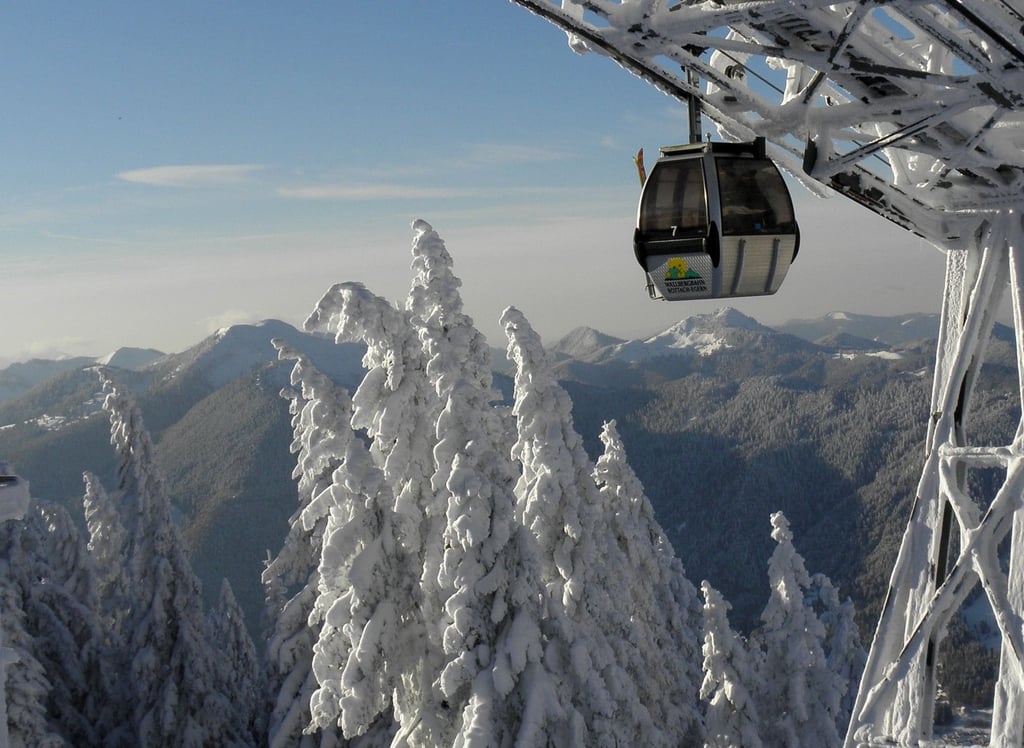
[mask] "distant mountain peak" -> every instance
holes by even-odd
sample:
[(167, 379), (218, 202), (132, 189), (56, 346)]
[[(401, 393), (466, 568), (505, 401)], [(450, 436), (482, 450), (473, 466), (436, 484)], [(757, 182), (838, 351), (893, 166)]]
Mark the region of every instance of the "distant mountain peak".
[(128, 347), (122, 347), (104, 356), (96, 359), (96, 363), (101, 365), (137, 371), (162, 358), (167, 354), (155, 349)]
[(730, 306), (725, 306), (717, 309), (713, 314), (715, 318), (729, 324), (740, 324), (744, 325), (752, 323), (758, 326), (762, 326), (755, 319)]
[(596, 351), (625, 342), (624, 340), (601, 332), (591, 327), (583, 326), (574, 329), (552, 346), (551, 351), (557, 354), (562, 354), (573, 358), (582, 359)]
[(257, 322), (239, 323), (222, 327), (209, 337), (219, 340), (229, 336), (245, 336), (256, 334), (262, 337), (269, 333), (279, 332), (296, 329), (281, 320), (273, 319), (265, 319)]
[[(277, 354), (270, 341), (276, 338), (285, 340), (304, 352), (327, 351), (325, 355), (319, 356), (330, 370), (326, 372), (344, 382), (360, 381), (362, 374), (362, 345), (344, 344), (340, 347), (330, 338), (301, 331), (286, 322), (274, 319), (266, 319), (256, 323), (242, 323), (221, 328), (196, 345), (181, 353), (165, 358), (170, 371), (178, 373), (190, 368), (201, 371), (213, 387), (217, 388), (258, 367), (277, 361)], [(342, 348), (349, 352), (345, 355), (335, 355)]]
[(588, 327), (576, 328), (550, 348), (552, 353), (583, 362), (598, 363), (617, 361), (624, 363), (636, 363), (667, 355), (690, 355), (709, 356), (717, 351), (745, 345), (751, 336), (778, 336), (776, 331), (732, 307), (724, 306), (711, 313), (694, 315), (684, 318), (657, 334), (641, 339), (622, 340)]
[(763, 325), (755, 319), (732, 307), (727, 306), (717, 309), (714, 313), (695, 315), (685, 318), (672, 328), (689, 330), (704, 329), (723, 330), (729, 328), (746, 330), (763, 333), (774, 333), (772, 329)]
[(650, 353), (661, 354), (673, 351), (691, 350), (702, 356), (707, 356), (719, 350), (733, 347), (730, 337), (737, 331), (766, 335), (774, 335), (775, 331), (731, 307), (723, 307), (710, 314), (694, 315), (681, 320), (662, 332), (643, 341)]

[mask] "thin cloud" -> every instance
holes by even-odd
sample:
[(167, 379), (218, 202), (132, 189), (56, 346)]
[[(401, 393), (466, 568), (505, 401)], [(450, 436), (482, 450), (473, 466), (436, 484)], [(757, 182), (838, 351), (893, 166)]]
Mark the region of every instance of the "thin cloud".
[(256, 314), (240, 309), (235, 308), (225, 310), (204, 318), (200, 321), (200, 325), (207, 334), (235, 325), (242, 324), (251, 324), (259, 321), (263, 318)]
[(65, 217), (59, 211), (47, 208), (27, 208), (20, 211), (16, 210), (0, 212), (0, 227), (5, 229), (25, 227), (41, 224), (45, 225), (54, 223)]
[(467, 146), (461, 159), (457, 157), (453, 160), (464, 166), (488, 166), (501, 164), (505, 165), (519, 163), (542, 163), (562, 160), (569, 157), (567, 153), (551, 149), (517, 144), (491, 144), (484, 143)]
[(474, 191), (458, 189), (422, 187), (394, 184), (379, 184), (338, 184), (280, 188), (277, 193), (283, 197), (310, 200), (362, 201), (407, 199), (444, 199), (458, 197), (468, 197), (474, 195)]
[[(281, 197), (305, 200), (346, 201), (419, 200), (463, 198), (477, 198), (487, 196), (478, 189), (416, 185), (409, 182), (422, 182), (443, 173), (451, 177), (453, 172), (480, 171), (492, 172), (499, 167), (507, 167), (523, 164), (551, 163), (571, 158), (571, 154), (550, 148), (504, 143), (475, 143), (463, 145), (446, 156), (410, 163), (377, 165), (373, 167), (373, 177), (367, 172), (364, 182), (356, 172), (350, 171), (348, 178), (338, 175), (335, 180), (316, 184), (281, 186), (275, 191)], [(490, 197), (502, 197), (511, 191), (510, 190), (490, 191)]]
[(121, 172), (116, 175), (121, 180), (133, 183), (157, 186), (180, 187), (203, 187), (236, 185), (244, 183), (256, 172), (265, 167), (257, 164), (210, 164), (206, 165), (168, 165)]

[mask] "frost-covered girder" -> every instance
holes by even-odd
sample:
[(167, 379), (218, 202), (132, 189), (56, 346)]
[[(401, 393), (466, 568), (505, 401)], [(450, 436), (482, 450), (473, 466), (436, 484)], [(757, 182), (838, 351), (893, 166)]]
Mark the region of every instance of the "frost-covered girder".
[(1021, 0), (906, 0), (833, 3), (811, 0), (784, 0), (687, 2), (678, 0), (513, 0), (565, 29), (576, 52), (598, 51), (675, 98), (698, 97), (703, 112), (727, 139), (747, 140), (764, 135), (772, 145), (772, 157), (815, 190), (826, 184), (939, 246), (952, 249), (970, 248), (986, 213), (1019, 205), (1024, 185), (1024, 4)]

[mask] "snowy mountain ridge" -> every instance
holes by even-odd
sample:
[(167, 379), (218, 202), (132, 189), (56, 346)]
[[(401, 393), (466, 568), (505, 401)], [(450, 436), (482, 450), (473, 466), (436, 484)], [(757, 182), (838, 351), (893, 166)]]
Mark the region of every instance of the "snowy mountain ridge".
[(339, 382), (358, 382), (363, 373), (361, 363), (364, 347), (354, 344), (338, 345), (324, 336), (303, 332), (280, 320), (269, 319), (253, 324), (238, 324), (220, 329), (202, 341), (182, 352), (164, 357), (156, 367), (164, 379), (171, 379), (186, 371), (201, 372), (215, 390), (251, 371), (276, 361), (277, 355), (271, 343), (272, 339), (282, 339), (298, 349), (305, 351)]
[(95, 357), (88, 356), (64, 357), (53, 359), (33, 359), (23, 362), (16, 362), (0, 370), (0, 403), (16, 398), (37, 386), (64, 373), (96, 365), (110, 366), (131, 371), (139, 371), (164, 357), (164, 353), (158, 350), (127, 347), (122, 347), (103, 356)]
[(96, 359), (96, 364), (135, 371), (141, 370), (166, 356), (164, 352), (150, 348), (121, 347), (110, 353)]
[(550, 348), (555, 353), (589, 363), (606, 363), (614, 361), (625, 363), (637, 363), (664, 356), (681, 355), (707, 357), (719, 351), (746, 346), (766, 337), (781, 338), (780, 333), (731, 307), (723, 307), (710, 314), (702, 314), (686, 317), (661, 332), (643, 339), (622, 340), (589, 328), (577, 328)]
[(813, 342), (818, 342), (827, 337), (843, 334), (892, 346), (924, 339), (936, 339), (939, 327), (939, 314), (925, 313), (879, 316), (836, 311), (815, 319), (794, 319), (774, 328), (779, 331), (789, 333)]
[(624, 339), (609, 335), (590, 327), (585, 326), (576, 328), (562, 338), (549, 348), (549, 352), (557, 356), (565, 356), (576, 359), (584, 359), (597, 351), (613, 346), (625, 343)]
[(32, 359), (28, 361), (13, 363), (0, 371), (0, 403), (20, 396), (34, 387), (63, 373), (94, 364), (96, 359), (89, 357), (74, 357), (57, 359)]
[[(793, 320), (771, 328), (733, 308), (725, 306), (713, 313), (690, 316), (649, 337), (627, 340), (587, 326), (578, 327), (547, 348), (557, 358), (592, 363), (636, 363), (667, 355), (709, 356), (715, 352), (740, 347), (764, 336), (792, 335), (824, 347), (847, 351), (886, 351), (893, 345), (937, 336), (938, 316), (930, 314), (897, 315), (889, 317), (833, 312), (821, 318)], [(11, 400), (62, 373), (97, 364), (133, 371), (157, 371), (160, 378), (170, 379), (189, 369), (202, 372), (215, 389), (247, 372), (276, 358), (270, 340), (277, 336), (303, 349), (316, 350), (311, 355), (340, 381), (357, 381), (362, 375), (360, 346), (353, 346), (347, 355), (338, 357), (333, 342), (311, 333), (305, 333), (282, 321), (271, 319), (252, 324), (240, 324), (222, 328), (183, 352), (168, 354), (149, 348), (122, 347), (104, 356), (30, 360), (0, 369), (0, 402)], [(503, 352), (495, 353), (495, 369), (504, 369)]]
[[(834, 350), (848, 356), (855, 351), (865, 355), (888, 355), (893, 347), (921, 340), (934, 340), (937, 336), (939, 319), (937, 314), (923, 313), (886, 316), (869, 315), (838, 311), (814, 319), (794, 319), (778, 325), (768, 326), (731, 307), (723, 307), (713, 313), (688, 316), (660, 332), (644, 338), (624, 340), (589, 327), (576, 328), (548, 348), (557, 357), (595, 364), (613, 362), (638, 363), (662, 356), (683, 355), (709, 356), (716, 352), (741, 347), (770, 339), (781, 343), (784, 336), (792, 336), (824, 348)], [(1013, 333), (998, 323), (994, 334), (1002, 340)]]
[(692, 349), (703, 357), (725, 348), (729, 348), (735, 345), (730, 341), (735, 338), (737, 331), (749, 332), (758, 335), (776, 335), (775, 331), (731, 307), (724, 307), (711, 314), (690, 316), (673, 325), (661, 333), (645, 340), (644, 344), (659, 352), (675, 350)]

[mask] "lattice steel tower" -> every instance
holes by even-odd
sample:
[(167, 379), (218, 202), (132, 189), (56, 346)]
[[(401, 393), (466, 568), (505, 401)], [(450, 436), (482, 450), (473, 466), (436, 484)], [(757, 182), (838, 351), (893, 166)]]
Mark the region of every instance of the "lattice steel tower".
[[(967, 428), (972, 393), (998, 309), (1009, 289), (1017, 346), (1018, 382), (1024, 367), (1024, 224), (1024, 0), (898, 0), (879, 2), (621, 0), (513, 0), (565, 29), (575, 50), (599, 52), (665, 92), (686, 102), (694, 98), (726, 139), (768, 138), (771, 156), (811, 188), (836, 190), (945, 250), (947, 268), (924, 467), (869, 656), (845, 745), (917, 745), (931, 737), (936, 686), (936, 649), (950, 619), (979, 584), (988, 598), (1003, 641), (993, 710), (991, 746), (1024, 745), (1024, 419), (1010, 445), (972, 445)], [(967, 478), (972, 469), (1002, 470), (1003, 482), (994, 497), (971, 496)], [(999, 545), (1009, 536), (1009, 563), (996, 557)]]

